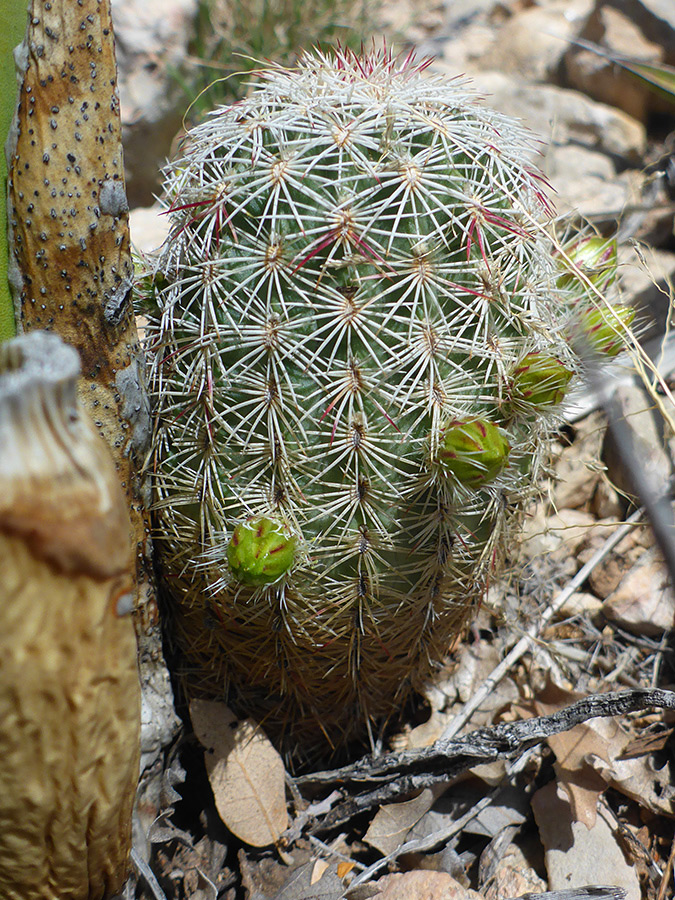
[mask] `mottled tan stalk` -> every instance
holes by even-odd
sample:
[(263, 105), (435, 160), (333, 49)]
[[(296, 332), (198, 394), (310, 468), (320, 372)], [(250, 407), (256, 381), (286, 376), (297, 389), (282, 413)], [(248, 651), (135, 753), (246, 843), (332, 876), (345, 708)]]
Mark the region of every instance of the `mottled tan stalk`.
[(0, 895), (5, 900), (98, 900), (120, 890), (126, 877), (131, 838), (131, 816), (138, 774), (140, 723), (140, 697), (134, 628), (129, 612), (133, 573), (127, 509), (110, 454), (76, 400), (77, 356), (54, 335), (35, 334), (15, 339), (0, 347), (0, 683)]
[[(149, 430), (149, 410), (142, 378), (141, 356), (131, 302), (133, 274), (130, 246), (114, 50), (109, 1), (35, 0), (30, 4), (30, 23), (20, 59), (25, 67), (15, 121), (9, 179), (11, 265), (19, 330), (53, 329), (79, 351), (83, 371), (79, 388), (82, 404), (113, 451), (119, 477), (130, 505), (141, 607), (152, 595), (148, 572), (148, 530), (139, 469), (143, 463)], [(157, 627), (154, 602), (146, 612), (146, 629)]]
[(176, 721), (162, 652), (151, 562), (146, 484), (142, 473), (150, 438), (150, 413), (131, 298), (133, 274), (130, 247), (114, 47), (109, 0), (32, 0), (26, 39), (19, 52), (23, 73), (11, 140), (9, 187), (11, 270), (19, 331), (54, 330), (78, 350), (83, 365), (78, 392), (83, 407), (110, 447), (130, 513), (130, 531), (135, 561), (134, 593), (142, 679), (151, 721), (144, 733), (144, 761), (149, 764), (172, 735)]

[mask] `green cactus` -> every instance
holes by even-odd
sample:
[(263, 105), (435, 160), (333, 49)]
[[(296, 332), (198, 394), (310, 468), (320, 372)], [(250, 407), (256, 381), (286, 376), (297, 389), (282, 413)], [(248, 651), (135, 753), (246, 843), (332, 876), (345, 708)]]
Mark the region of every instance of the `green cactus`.
[(609, 240), (599, 237), (587, 237), (576, 239), (564, 249), (566, 258), (561, 258), (560, 265), (562, 272), (558, 279), (558, 285), (564, 287), (578, 283), (580, 274), (584, 276), (600, 291), (606, 291), (616, 280), (618, 268), (617, 243), (613, 238)]
[(243, 584), (260, 586), (271, 584), (277, 581), (290, 570), (294, 562), (296, 541), (284, 525), (265, 517), (252, 517), (234, 528), (227, 549), (227, 560), (234, 578)]
[(511, 400), (522, 409), (525, 403), (536, 409), (559, 406), (563, 399), (574, 373), (558, 359), (545, 353), (529, 352), (519, 363), (513, 371), (511, 386)]
[[(545, 182), (532, 165), (532, 140), (515, 122), (483, 107), (466, 83), (427, 74), (422, 65), (381, 52), (359, 57), (340, 51), (306, 55), (295, 70), (272, 69), (249, 98), (216, 112), (187, 136), (182, 157), (167, 171), (166, 190), (172, 229), (147, 290), (152, 387), (156, 412), (157, 551), (175, 606), (175, 627), (189, 691), (228, 696), (237, 709), (262, 719), (266, 728), (311, 754), (323, 740), (334, 746), (365, 734), (368, 722), (394, 715), (411, 691), (424, 685), (445, 657), (514, 537), (524, 502), (532, 495), (565, 389), (580, 365), (565, 338), (575, 313), (569, 287), (561, 283)], [(277, 535), (292, 535), (294, 544), (269, 583), (238, 558), (231, 545), (251, 517), (276, 523)], [(553, 380), (526, 390), (518, 368), (528, 359), (556, 369)], [(513, 403), (514, 371), (521, 399)]]
[(559, 274), (556, 285), (572, 294), (575, 314), (572, 320), (568, 337), (581, 355), (588, 358), (589, 351), (595, 358), (594, 363), (602, 362), (602, 357), (613, 358), (624, 350), (629, 342), (630, 330), (635, 318), (635, 309), (619, 304), (610, 305), (606, 298), (607, 293), (616, 283), (618, 271), (617, 240), (586, 236), (580, 239), (576, 238), (567, 244), (558, 258)]
[(459, 482), (471, 487), (478, 488), (494, 480), (502, 471), (507, 464), (510, 448), (508, 441), (500, 428), (489, 420), (478, 418), (451, 421), (442, 431), (437, 457), (443, 469)]
[(584, 309), (580, 314), (577, 329), (581, 334), (588, 347), (594, 352), (603, 356), (614, 357), (624, 350), (626, 345), (625, 334), (635, 319), (635, 309), (631, 307), (618, 305), (613, 307)]

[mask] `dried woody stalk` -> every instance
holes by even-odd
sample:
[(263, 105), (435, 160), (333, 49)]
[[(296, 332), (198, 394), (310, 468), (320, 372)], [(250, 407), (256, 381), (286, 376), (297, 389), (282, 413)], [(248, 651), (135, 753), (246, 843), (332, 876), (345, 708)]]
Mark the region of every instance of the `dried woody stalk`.
[(8, 184), (11, 268), (18, 331), (44, 329), (56, 332), (78, 351), (83, 368), (78, 387), (80, 402), (110, 447), (130, 513), (130, 529), (135, 561), (135, 610), (145, 705), (152, 711), (144, 731), (143, 748), (147, 764), (171, 737), (176, 721), (161, 646), (150, 553), (147, 486), (141, 474), (150, 437), (150, 410), (143, 378), (143, 364), (131, 301), (133, 279), (110, 0), (67, 2), (63, 0), (31, 0), (25, 42), (19, 49), (20, 79), (19, 100), (8, 148), (10, 161)]
[(131, 616), (132, 560), (127, 509), (109, 452), (77, 402), (75, 384), (80, 369), (76, 353), (55, 335), (35, 332), (0, 345), (0, 672), (0, 894), (5, 900), (98, 900), (120, 889), (126, 876), (131, 838), (131, 816), (138, 774), (140, 718), (140, 697), (134, 628)]
[(159, 644), (150, 637), (157, 624), (149, 564), (149, 534), (143, 484), (138, 473), (143, 463), (150, 431), (149, 406), (143, 383), (141, 357), (131, 300), (133, 277), (124, 176), (114, 50), (109, 0), (88, 3), (36, 0), (30, 3), (28, 31), (19, 58), (23, 72), (18, 107), (10, 142), (9, 202), (10, 246), (15, 249), (10, 268), (19, 331), (54, 330), (79, 352), (83, 368), (78, 392), (83, 405), (112, 450), (131, 513), (140, 606), (144, 613), (145, 651), (154, 655)]
[(331, 809), (309, 829), (318, 832), (341, 826), (355, 816), (365, 811), (400, 798), (408, 793), (450, 780), (477, 765), (501, 759), (514, 759), (552, 735), (565, 731), (591, 718), (615, 716), (651, 708), (675, 709), (675, 691), (645, 689), (592, 695), (550, 715), (479, 729), (463, 737), (436, 741), (431, 747), (373, 757), (366, 757), (352, 764), (338, 769), (315, 773), (295, 779), (295, 784), (304, 795), (313, 796), (322, 789), (339, 790), (340, 795)]

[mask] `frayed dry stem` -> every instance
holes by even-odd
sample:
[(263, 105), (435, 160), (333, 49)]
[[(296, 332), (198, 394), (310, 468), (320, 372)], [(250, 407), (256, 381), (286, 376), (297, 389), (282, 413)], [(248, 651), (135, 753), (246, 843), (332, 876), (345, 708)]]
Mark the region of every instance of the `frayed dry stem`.
[(319, 832), (338, 827), (365, 811), (395, 800), (414, 791), (453, 779), (477, 765), (500, 760), (514, 760), (549, 737), (564, 732), (595, 717), (613, 717), (653, 708), (675, 710), (675, 691), (640, 689), (592, 695), (552, 714), (480, 729), (460, 738), (448, 739), (441, 738), (430, 747), (362, 759), (356, 763), (336, 770), (319, 772), (298, 778), (296, 783), (300, 790), (312, 795), (324, 785), (327, 789), (338, 785), (343, 797), (311, 830)]

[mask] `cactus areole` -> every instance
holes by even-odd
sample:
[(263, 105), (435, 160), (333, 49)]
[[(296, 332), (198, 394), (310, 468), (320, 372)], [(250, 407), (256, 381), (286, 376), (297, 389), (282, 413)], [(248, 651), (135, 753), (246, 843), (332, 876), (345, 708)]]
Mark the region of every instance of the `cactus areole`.
[[(157, 543), (167, 584), (176, 600), (175, 627), (190, 691), (221, 696), (306, 752), (365, 734), (367, 721), (390, 717), (444, 659), (514, 535), (524, 503), (532, 493), (566, 387), (580, 366), (566, 339), (574, 313), (569, 283), (560, 284), (545, 183), (532, 162), (534, 141), (516, 122), (485, 108), (463, 81), (430, 75), (422, 65), (381, 52), (359, 57), (341, 52), (305, 55), (296, 70), (271, 69), (248, 99), (217, 111), (187, 136), (181, 157), (167, 170), (166, 195), (172, 230), (146, 286), (156, 423)], [(266, 574), (257, 553), (273, 561)]]

